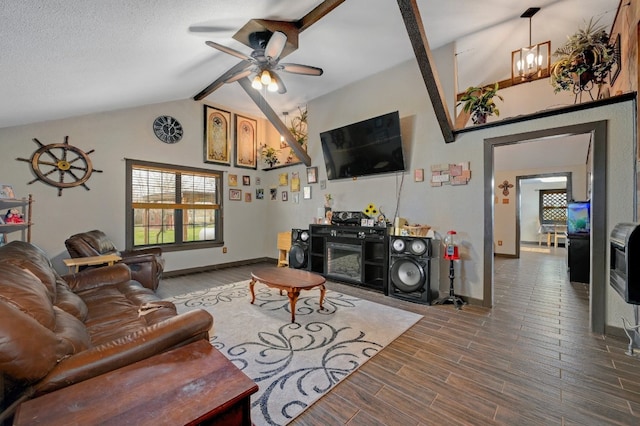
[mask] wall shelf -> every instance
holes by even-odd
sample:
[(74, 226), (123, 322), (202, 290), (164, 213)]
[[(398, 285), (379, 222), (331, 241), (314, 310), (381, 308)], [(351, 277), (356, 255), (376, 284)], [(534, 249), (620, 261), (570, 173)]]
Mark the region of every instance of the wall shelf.
[(25, 222), (17, 224), (9, 223), (0, 224), (0, 233), (4, 237), (0, 241), (0, 245), (5, 244), (8, 240), (8, 234), (21, 231), (21, 241), (31, 242), (32, 210), (33, 199), (31, 193), (27, 198), (17, 199), (0, 199), (0, 214), (3, 218), (8, 209), (19, 209), (23, 216)]

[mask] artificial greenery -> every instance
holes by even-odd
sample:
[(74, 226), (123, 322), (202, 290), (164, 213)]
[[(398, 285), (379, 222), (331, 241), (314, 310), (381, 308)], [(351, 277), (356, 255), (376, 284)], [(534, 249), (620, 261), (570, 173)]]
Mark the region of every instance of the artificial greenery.
[(275, 165), (280, 163), (278, 156), (279, 151), (272, 147), (268, 146), (264, 144), (261, 151), (261, 157), (266, 164), (271, 168)]
[(458, 106), (463, 104), (463, 111), (472, 115), (472, 121), (476, 124), (484, 123), (487, 116), (495, 115), (499, 116), (500, 112), (495, 103), (493, 98), (496, 97), (502, 101), (504, 100), (501, 95), (497, 94), (499, 87), (498, 83), (492, 86), (480, 87), (469, 87), (461, 97)]
[(298, 107), (299, 115), (295, 117), (291, 120), (291, 124), (289, 128), (290, 131), (296, 140), (301, 146), (305, 146), (308, 138), (307, 129), (307, 123), (308, 113), (306, 107), (302, 108)]
[(603, 26), (597, 25), (597, 19), (594, 23), (593, 18), (584, 27), (579, 29), (576, 33), (567, 37), (567, 42), (553, 53), (555, 60), (551, 67), (551, 82), (555, 93), (565, 90), (571, 90), (576, 93), (593, 88), (593, 84), (602, 85), (615, 62), (615, 45), (609, 42), (609, 36)]

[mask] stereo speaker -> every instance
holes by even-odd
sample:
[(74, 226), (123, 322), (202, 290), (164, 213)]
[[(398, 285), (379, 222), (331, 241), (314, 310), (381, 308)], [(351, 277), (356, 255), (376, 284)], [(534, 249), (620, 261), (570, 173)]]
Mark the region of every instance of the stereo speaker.
[(291, 229), (291, 246), (289, 250), (289, 267), (296, 269), (308, 269), (309, 242), (310, 234), (308, 230), (298, 229)]
[(437, 293), (433, 294), (430, 289), (432, 245), (430, 238), (401, 236), (391, 236), (389, 240), (389, 263), (388, 294), (393, 297), (422, 304), (429, 304), (437, 297)]
[(357, 211), (336, 211), (332, 213), (331, 220), (331, 225), (348, 225), (361, 226), (361, 219), (368, 218), (363, 212)]

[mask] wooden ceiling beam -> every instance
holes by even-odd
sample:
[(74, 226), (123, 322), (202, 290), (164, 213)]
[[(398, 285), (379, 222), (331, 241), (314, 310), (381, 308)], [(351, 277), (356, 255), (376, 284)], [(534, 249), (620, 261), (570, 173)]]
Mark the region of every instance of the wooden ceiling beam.
[(446, 143), (455, 142), (455, 136), (453, 132), (453, 123), (447, 108), (443, 92), (437, 74), (435, 66), (424, 29), (416, 0), (397, 0), (398, 5), (404, 21), (424, 82), (443, 136)]
[(269, 121), (284, 138), (287, 143), (291, 148), (299, 159), (307, 166), (311, 166), (311, 160), (307, 152), (303, 150), (301, 145), (297, 141), (291, 132), (280, 119), (275, 111), (270, 106), (262, 96), (260, 92), (252, 88), (250, 80), (246, 78), (244, 78), (237, 81), (262, 112)]
[(297, 20), (297, 25), (299, 29), (299, 32), (301, 32), (308, 28), (315, 23), (332, 11), (346, 0), (325, 0), (319, 5), (311, 11), (298, 21)]

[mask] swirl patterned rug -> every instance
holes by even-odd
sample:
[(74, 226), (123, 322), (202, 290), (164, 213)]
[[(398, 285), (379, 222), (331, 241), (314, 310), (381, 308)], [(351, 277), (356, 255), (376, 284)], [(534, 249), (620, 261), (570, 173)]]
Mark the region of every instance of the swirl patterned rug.
[(287, 424), (318, 399), (419, 320), (419, 315), (346, 295), (327, 289), (323, 310), (319, 311), (319, 290), (302, 291), (296, 306), (296, 323), (291, 323), (290, 307), (287, 295), (260, 284), (255, 285), (256, 301), (251, 305), (248, 281), (207, 289), (170, 298), (181, 313), (195, 308), (207, 309), (214, 317), (214, 326), (211, 334), (211, 343), (259, 385), (259, 391), (252, 396), (252, 420), (255, 425), (282, 425)]

